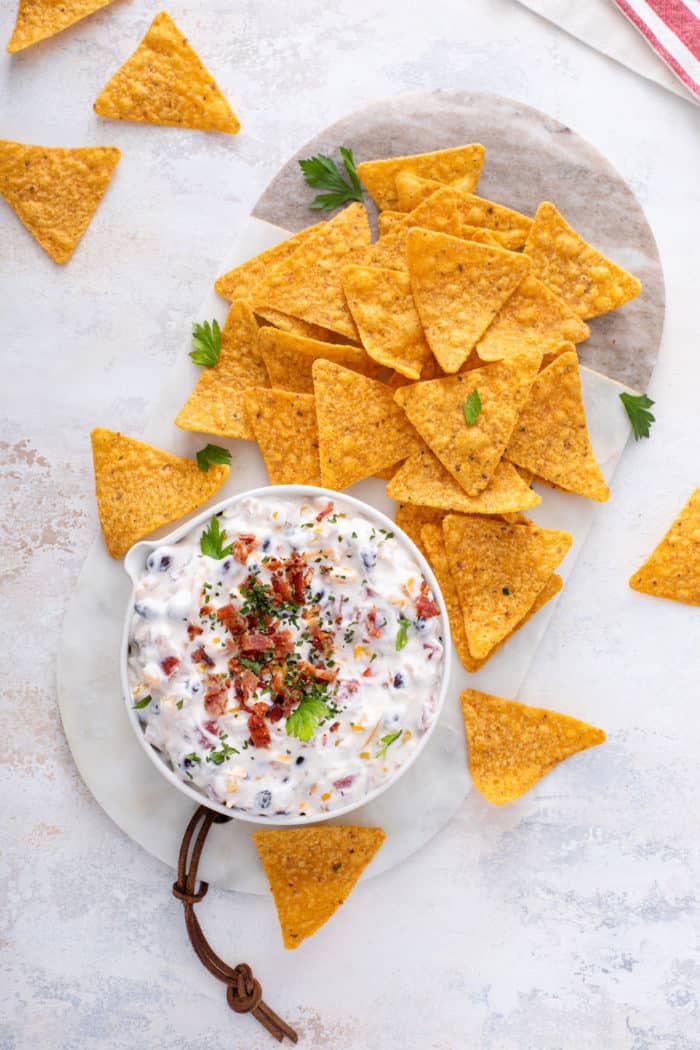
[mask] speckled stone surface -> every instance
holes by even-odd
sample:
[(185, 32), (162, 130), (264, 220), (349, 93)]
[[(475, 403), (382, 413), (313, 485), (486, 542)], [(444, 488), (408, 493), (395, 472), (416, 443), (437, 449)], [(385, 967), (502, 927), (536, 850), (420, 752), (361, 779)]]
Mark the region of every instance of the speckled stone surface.
[[(124, 159), (76, 256), (66, 269), (53, 266), (0, 201), (0, 320), (2, 367), (0, 430), (0, 593), (6, 651), (0, 722), (3, 905), (0, 911), (0, 1046), (5, 1050), (162, 1050), (265, 1050), (272, 1044), (251, 1019), (233, 1017), (218, 986), (189, 953), (179, 904), (169, 895), (171, 873), (115, 827), (82, 784), (63, 738), (55, 701), (55, 657), (64, 611), (96, 529), (87, 430), (98, 424), (142, 434), (168, 364), (187, 351), (187, 328), (247, 214), (280, 165), (313, 135), (361, 104), (411, 89), (491, 91), (546, 110), (602, 151), (633, 189), (649, 218), (663, 262), (669, 298), (662, 346), (650, 388), (659, 415), (652, 440), (626, 449), (611, 499), (600, 511), (522, 691), (522, 699), (579, 715), (608, 729), (608, 744), (567, 762), (516, 805), (497, 811), (478, 799), (407, 863), (359, 888), (337, 918), (295, 953), (284, 953), (270, 900), (212, 890), (199, 912), (222, 957), (249, 960), (259, 971), (269, 1002), (299, 1027), (306, 1050), (693, 1050), (700, 1048), (700, 790), (697, 771), (699, 611), (634, 594), (625, 584), (699, 480), (697, 298), (700, 246), (689, 232), (698, 215), (698, 109), (587, 49), (509, 0), (438, 0), (428, 5), (382, 2), (219, 0), (168, 6), (229, 95), (244, 124), (237, 139), (98, 121), (89, 106), (107, 78), (138, 42), (155, 9), (143, 0), (116, 3), (82, 25), (19, 56), (0, 56), (0, 124), (3, 136), (56, 145), (118, 144)], [(0, 39), (10, 37), (14, 0), (0, 0)]]

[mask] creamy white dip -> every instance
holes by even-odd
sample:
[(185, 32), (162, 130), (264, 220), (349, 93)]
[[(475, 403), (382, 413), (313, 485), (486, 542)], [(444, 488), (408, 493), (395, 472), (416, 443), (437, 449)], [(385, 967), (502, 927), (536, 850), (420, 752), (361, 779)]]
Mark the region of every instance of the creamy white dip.
[(414, 556), (392, 532), (379, 528), (340, 499), (277, 497), (274, 493), (244, 499), (173, 544), (154, 549), (137, 581), (128, 647), (128, 674), (132, 699), (149, 743), (161, 753), (178, 776), (212, 800), (257, 815), (314, 816), (357, 801), (391, 778), (416, 750), (437, 709), (444, 664), (442, 617)]

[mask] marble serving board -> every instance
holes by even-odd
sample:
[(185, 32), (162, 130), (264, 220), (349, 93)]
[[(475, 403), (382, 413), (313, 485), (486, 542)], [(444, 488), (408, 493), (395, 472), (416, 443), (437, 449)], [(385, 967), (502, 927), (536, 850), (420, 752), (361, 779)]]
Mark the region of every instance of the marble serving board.
[[(632, 323), (622, 315), (634, 304), (608, 319), (607, 338), (600, 331), (591, 355), (601, 369), (614, 349), (623, 354), (616, 371), (628, 377), (627, 386), (644, 387), (658, 348), (647, 341), (649, 326), (660, 336), (663, 316), (663, 283), (653, 238), (629, 189), (596, 152), (569, 132), (565, 137), (574, 159), (558, 137), (547, 151), (554, 122), (544, 115), (490, 96), (427, 94), (379, 103), (340, 123), (300, 151), (301, 156), (342, 143), (354, 146), (357, 156), (408, 153), (479, 138), (493, 154), (500, 147), (509, 152), (510, 164), (495, 158), (484, 193), (532, 212), (513, 187), (529, 173), (533, 153), (549, 168), (549, 196), (588, 233), (575, 204), (592, 187), (595, 163), (599, 165), (598, 180), (636, 222), (634, 247), (608, 232), (607, 239), (591, 234), (591, 239), (653, 284), (657, 298)], [(160, 775), (136, 741), (121, 696), (118, 662), (119, 642), (130, 586), (121, 563), (110, 559), (99, 536), (88, 554), (65, 619), (58, 669), (59, 703), (66, 735), (80, 773), (102, 808), (133, 840), (174, 868), (181, 837), (193, 805)], [(515, 698), (557, 604), (555, 598), (476, 675), (465, 673), (455, 652), (449, 695), (435, 734), (411, 769), (379, 799), (353, 813), (346, 821), (382, 825), (388, 839), (366, 873), (369, 878), (399, 863), (426, 843), (464, 803), (473, 808), (473, 820), (483, 820), (484, 809), (471, 796), (458, 695), (466, 685)], [(309, 191), (294, 172), (296, 161), (290, 161), (260, 200), (219, 272), (234, 266), (314, 220), (308, 209)], [(213, 828), (201, 866), (202, 878), (222, 888), (254, 893), (267, 893), (267, 885), (250, 838), (250, 824), (235, 821)], [(599, 371), (583, 368), (582, 385), (593, 446), (609, 482), (630, 433), (618, 396), (624, 387)], [(143, 435), (145, 440), (190, 457), (202, 445), (202, 437), (177, 430), (171, 422), (196, 381), (198, 370), (188, 359), (188, 336), (183, 332), (183, 350), (163, 384), (159, 404)], [(564, 579), (571, 571), (588, 534), (598, 505), (542, 488), (543, 503), (531, 514), (541, 524), (571, 531), (575, 541), (561, 568)], [(211, 502), (268, 482), (258, 447), (249, 441), (215, 439), (232, 451), (232, 475)], [(380, 481), (371, 478), (347, 490), (393, 517), (393, 505)], [(226, 307), (211, 290), (197, 316), (225, 318)], [(435, 138), (429, 136), (430, 100), (434, 102)], [(495, 123), (503, 139), (489, 138)], [(480, 134), (478, 116), (479, 105), (484, 109)], [(521, 143), (519, 160), (513, 142)], [(642, 347), (635, 359), (632, 347)]]

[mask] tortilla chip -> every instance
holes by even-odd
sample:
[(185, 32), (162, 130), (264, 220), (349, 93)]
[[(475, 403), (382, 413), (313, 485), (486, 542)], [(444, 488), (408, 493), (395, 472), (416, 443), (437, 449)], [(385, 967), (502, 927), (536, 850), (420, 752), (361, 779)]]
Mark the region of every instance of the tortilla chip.
[(196, 385), (175, 419), (175, 424), (182, 429), (223, 436), (253, 439), (254, 434), (248, 421), (244, 403), (245, 390), (269, 386), (266, 369), (258, 348), (258, 329), (249, 303), (237, 301), (232, 304), (221, 333), (221, 350), (218, 362), (214, 367), (203, 367)]
[(411, 172), (417, 175), (434, 179), (442, 183), (449, 183), (459, 178), (472, 191), (476, 188), (483, 163), (485, 151), (481, 144), (469, 144), (464, 146), (427, 153), (363, 162), (357, 165), (357, 173), (380, 210), (396, 210), (399, 202), (394, 178), (401, 172)]
[(413, 294), (429, 345), (442, 368), (449, 373), (457, 372), (500, 308), (528, 273), (531, 264), (525, 257), (502, 249), (465, 241), (442, 233), (413, 228), (407, 236), (407, 256)]
[(506, 455), (509, 460), (541, 477), (546, 478), (567, 491), (577, 493), (598, 501), (606, 501), (609, 496), (609, 489), (594, 455), (589, 437), (581, 391), (578, 361), (575, 350), (560, 355), (536, 377), (529, 395), (508, 443)]
[(343, 268), (342, 283), (348, 305), (363, 345), (370, 357), (380, 364), (393, 369), (410, 378), (419, 379), (426, 364), (432, 356), (415, 306), (408, 274), (390, 269), (356, 265)]
[(535, 506), (542, 501), (540, 497), (522, 480), (513, 466), (503, 461), (498, 464), (488, 485), (477, 496), (468, 496), (439, 461), (429, 450), (425, 449), (416, 453), (407, 460), (394, 476), (387, 487), (387, 495), (396, 500), (460, 513), (491, 514), (510, 513)]
[(0, 140), (0, 192), (26, 228), (56, 263), (64, 263), (69, 260), (87, 227), (109, 183), (121, 155), (119, 150), (113, 147), (51, 148)]
[(285, 948), (296, 949), (302, 941), (316, 932), (348, 897), (362, 873), (385, 840), (386, 835), (383, 829), (345, 825), (330, 826), (326, 824), (292, 829), (267, 829), (253, 832), (253, 838), (268, 879), (277, 910)]
[(363, 349), (349, 345), (330, 343), (301, 337), (268, 327), (259, 330), (258, 347), (268, 373), (270, 384), (273, 388), (309, 394), (313, 393), (312, 365), (316, 359), (325, 359), (362, 374), (375, 378), (381, 371), (380, 367), (370, 359)]
[[(481, 367), (456, 376), (413, 384), (395, 391), (395, 399), (405, 410), (407, 416), (430, 448), (468, 495), (475, 496), (486, 488), (502, 456), (536, 376), (541, 355), (536, 351), (527, 349), (503, 361)], [(464, 405), (471, 393), (478, 390), (482, 408), (476, 422), (470, 426), (465, 421)]]
[(313, 325), (271, 308), (256, 311), (256, 316), (264, 326), (272, 326), (284, 332), (304, 338), (330, 343), (338, 343), (349, 345), (348, 340), (334, 332), (319, 325)]
[(638, 295), (641, 290), (640, 281), (589, 245), (565, 220), (553, 204), (544, 201), (539, 206), (523, 252), (532, 260), (532, 273), (547, 285), (583, 319), (594, 317), (616, 308)]
[(443, 532), (440, 524), (424, 524), (421, 530), (422, 548), (432, 567), (440, 587), (448, 614), (452, 638), (463, 666), (468, 672), (473, 673), (482, 668), (495, 653), (553, 597), (560, 591), (563, 585), (563, 579), (557, 574), (552, 575), (528, 612), (498, 644), (483, 658), (475, 659), (469, 650), (464, 623), (464, 619), (455, 582), (449, 567)]
[(572, 538), (568, 532), (544, 529), (532, 524), (524, 525), (459, 515), (446, 517), (443, 522), (446, 550), (462, 609), (469, 650), (476, 659), (485, 657), (524, 617), (571, 546)]
[(248, 420), (265, 461), (271, 485), (297, 484), (321, 486), (321, 481), (315, 401), (312, 395), (265, 389), (254, 389), (245, 393), (244, 397)]
[(112, 0), (64, 0), (59, 4), (54, 0), (19, 0), (15, 26), (7, 47), (8, 52), (15, 53), (33, 44), (56, 34), (114, 1)]
[(392, 466), (375, 472), (374, 477), (388, 482), (392, 479), (405, 460), (401, 460)]
[(381, 235), (378, 241), (373, 244), (364, 252), (363, 257), (356, 260), (358, 264), (382, 268), (388, 268), (406, 272), (408, 271), (406, 248), (409, 230), (408, 223), (405, 216), (403, 221), (396, 221), (388, 232)]
[(635, 591), (692, 605), (700, 605), (700, 487), (692, 495), (662, 540), (642, 567), (631, 577), (629, 584)]
[(252, 300), (254, 289), (271, 267), (285, 260), (316, 232), (324, 227), (324, 223), (318, 223), (300, 231), (243, 263), (224, 274), (215, 281), (214, 287), (218, 294), (230, 301), (238, 299)]
[(195, 461), (177, 456), (111, 430), (97, 428), (92, 431), (91, 438), (99, 519), (107, 548), (112, 558), (121, 558), (139, 540), (156, 529), (186, 515), (204, 503), (218, 490), (229, 475), (229, 467), (225, 465), (210, 465), (207, 473), (201, 471)]
[(169, 15), (162, 11), (155, 16), (146, 34), (136, 50), (110, 79), (94, 103), (94, 110), (100, 117), (236, 134), (240, 128), (240, 122), (212, 76)]
[(559, 763), (576, 753), (604, 742), (607, 736), (604, 731), (569, 716), (545, 709), (532, 707), (467, 688), (460, 697), (468, 744), (470, 772), (477, 788), (489, 802), (500, 805), (516, 800)]
[(318, 420), (321, 468), (324, 487), (341, 489), (392, 465), (415, 452), (420, 445), (402, 410), (393, 402), (393, 392), (386, 385), (325, 360), (316, 360), (312, 368)]
[(370, 245), (370, 232), (366, 211), (360, 203), (354, 203), (326, 222), (291, 255), (274, 266), (254, 289), (253, 303), (256, 310), (271, 307), (313, 324), (317, 324), (353, 339), (357, 339), (357, 332), (345, 300), (341, 282), (341, 268), (363, 252)]
[(447, 514), (443, 511), (428, 507), (400, 503), (397, 508), (395, 516), (395, 524), (405, 532), (426, 558), (430, 559), (422, 537), (422, 529), (424, 525), (436, 525), (441, 526), (442, 521)]
[(484, 228), (489, 230), (503, 248), (514, 250), (524, 246), (533, 221), (525, 215), (504, 206), (468, 193), (461, 192), (452, 186), (443, 186), (415, 208), (410, 215), (410, 224), (460, 237), (462, 228)]
[(378, 214), (378, 229), (380, 237), (384, 236), (396, 228), (396, 226), (403, 223), (406, 217), (402, 212), (387, 210)]
[[(396, 177), (395, 182), (398, 199), (399, 213), (407, 213), (412, 211), (436, 191), (442, 188), (446, 184), (437, 180), (421, 177), (409, 172), (400, 172)], [(473, 188), (471, 176), (465, 179), (455, 179), (448, 184), (454, 189), (468, 194)]]
[(587, 325), (560, 298), (538, 279), (529, 274), (500, 309), (476, 346), (476, 351), (483, 362), (500, 360), (525, 346), (534, 347), (543, 354), (555, 354), (560, 352), (563, 344), (580, 342), (588, 338), (590, 331)]

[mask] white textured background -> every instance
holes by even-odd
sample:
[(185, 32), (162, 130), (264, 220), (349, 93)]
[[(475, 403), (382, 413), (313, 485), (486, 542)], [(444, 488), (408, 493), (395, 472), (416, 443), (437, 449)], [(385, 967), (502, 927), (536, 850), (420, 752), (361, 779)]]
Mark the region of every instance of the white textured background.
[[(142, 0), (119, 0), (92, 19), (16, 57), (0, 56), (0, 136), (49, 145), (117, 144), (124, 153), (115, 178), (72, 263), (56, 268), (0, 201), (0, 529), (0, 599), (3, 617), (0, 974), (0, 1047), (261, 1050), (272, 1043), (252, 1020), (231, 1015), (219, 986), (190, 955), (170, 872), (131, 843), (99, 810), (74, 770), (54, 705), (54, 662), (63, 609), (96, 526), (88, 435), (96, 423), (139, 435), (169, 361), (187, 350), (187, 329), (245, 214), (284, 158), (317, 130), (363, 102), (419, 86), (492, 90), (542, 108), (595, 143), (627, 178), (644, 206), (658, 240), (667, 277), (668, 313), (662, 354), (651, 388), (659, 419), (652, 439), (628, 450), (521, 698), (581, 715), (609, 730), (609, 744), (564, 764), (521, 801), (502, 811), (484, 805), (478, 827), (458, 818), (409, 864), (358, 889), (339, 917), (296, 953), (283, 953), (271, 901), (212, 892), (199, 910), (216, 946), (231, 962), (247, 958), (260, 974), (270, 1003), (299, 1026), (306, 1050), (648, 1050), (700, 1048), (700, 937), (698, 903), (700, 820), (700, 610), (636, 596), (625, 583), (700, 478), (700, 347), (697, 328), (700, 132), (696, 108), (591, 51), (509, 0), (225, 2), (172, 3), (169, 8), (228, 94), (244, 125), (238, 138), (98, 121), (90, 105), (108, 76), (135, 46), (156, 8)], [(0, 41), (10, 37), (14, 0), (0, 0)]]

